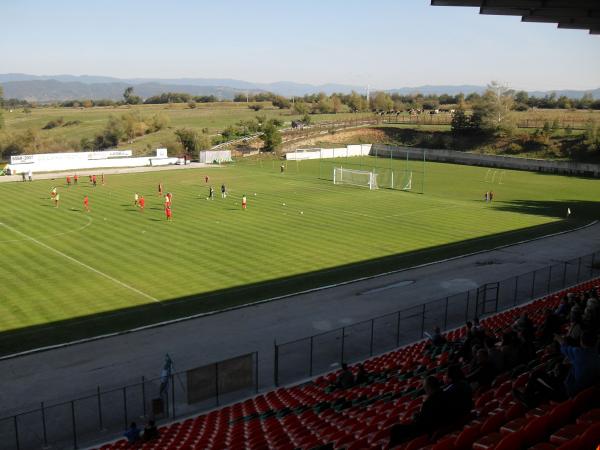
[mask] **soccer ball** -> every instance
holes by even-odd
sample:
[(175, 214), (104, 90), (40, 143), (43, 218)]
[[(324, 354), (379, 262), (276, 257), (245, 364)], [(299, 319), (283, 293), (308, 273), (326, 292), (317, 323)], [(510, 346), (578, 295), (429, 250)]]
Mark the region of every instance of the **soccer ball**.
[(282, 206), (286, 206), (286, 204), (284, 203), (282, 203)]
[(254, 193), (254, 196), (258, 195), (256, 194), (258, 193)]
[(209, 200), (208, 196), (207, 198), (206, 196), (206, 200)]
[(303, 211), (301, 211), (300, 214), (303, 215)]

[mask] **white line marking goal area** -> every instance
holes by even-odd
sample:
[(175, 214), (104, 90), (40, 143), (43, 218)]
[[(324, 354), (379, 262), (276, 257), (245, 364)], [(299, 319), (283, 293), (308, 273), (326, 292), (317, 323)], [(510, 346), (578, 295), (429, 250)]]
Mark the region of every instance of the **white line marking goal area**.
[(140, 290), (117, 279), (105, 273), (54, 248), (20, 231), (19, 230), (4, 223), (0, 222), (0, 226), (2, 226), (21, 236), (26, 240), (31, 241), (44, 248), (67, 259), (72, 262), (85, 268), (92, 272), (105, 278), (147, 299), (160, 303), (160, 300)]

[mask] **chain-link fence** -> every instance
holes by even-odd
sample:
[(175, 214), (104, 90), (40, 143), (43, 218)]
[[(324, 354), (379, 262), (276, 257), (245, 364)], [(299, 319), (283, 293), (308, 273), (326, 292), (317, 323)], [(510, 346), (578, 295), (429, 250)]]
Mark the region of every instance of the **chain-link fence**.
[(294, 341), (275, 345), (274, 377), (276, 385), (288, 384), (335, 369), (343, 362), (355, 362), (421, 339), (436, 326), (446, 330), (460, 326), (470, 319), (495, 313), (594, 278), (600, 276), (600, 252), (558, 263), (527, 273), (496, 282), (399, 311)]
[(52, 405), (42, 404), (35, 410), (0, 419), (0, 450), (23, 450), (47, 448), (58, 449), (79, 448), (92, 442), (111, 439), (123, 433), (131, 422), (136, 422), (141, 428), (145, 421), (152, 419), (160, 424), (178, 417), (196, 413), (250, 396), (258, 391), (258, 352), (248, 354), (154, 379), (142, 378), (142, 382), (104, 391), (99, 386), (95, 394)]

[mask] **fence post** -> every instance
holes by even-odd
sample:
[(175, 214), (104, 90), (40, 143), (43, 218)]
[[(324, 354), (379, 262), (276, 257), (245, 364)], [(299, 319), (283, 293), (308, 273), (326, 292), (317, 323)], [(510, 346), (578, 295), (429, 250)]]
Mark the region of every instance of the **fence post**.
[(531, 290), (531, 294), (530, 296), (532, 300), (534, 298), (535, 290), (536, 272), (538, 272), (534, 270), (533, 272), (533, 276)]
[(255, 393), (258, 393), (259, 387), (259, 379), (258, 360), (258, 351), (256, 351), (255, 354)]
[(374, 319), (371, 319), (371, 327), (370, 346), (370, 356), (373, 356), (373, 350), (374, 332)]
[(314, 336), (311, 336), (310, 339), (310, 351), (309, 370), (309, 374), (312, 378), (313, 372), (313, 352)]
[(400, 331), (401, 315), (401, 311), (398, 311), (397, 316), (397, 330), (396, 343), (396, 347), (400, 346), (399, 345), (400, 337)]
[(278, 366), (279, 362), (278, 347), (276, 343), (276, 341), (274, 341), (274, 383), (277, 388), (279, 386), (278, 373)]
[(123, 389), (123, 397), (124, 413), (124, 417), (125, 429), (129, 428), (128, 427), (128, 421), (127, 402), (126, 391), (127, 387), (125, 386)]
[(98, 405), (99, 425), (99, 429), (102, 430), (103, 428), (102, 406), (101, 401), (100, 386), (98, 384), (97, 389), (97, 401)]
[(73, 430), (73, 440), (74, 448), (77, 449), (77, 438), (76, 427), (75, 412), (74, 401), (71, 401), (72, 424)]
[(425, 314), (426, 306), (424, 303), (422, 306), (422, 311), (421, 330), (421, 338), (423, 338), (424, 334), (425, 318)]
[(43, 432), (44, 446), (48, 447), (47, 436), (46, 420), (45, 415), (45, 408), (43, 400), (41, 403), (42, 422), (43, 428)]
[(344, 354), (345, 336), (345, 327), (342, 327), (342, 331), (341, 350), (341, 357), (340, 364), (344, 362)]
[(444, 319), (444, 330), (448, 329), (447, 328), (448, 307), (449, 301), (449, 297), (447, 296), (445, 300), (445, 304)]
[(175, 375), (173, 374), (171, 374), (171, 384), (172, 390), (171, 388), (172, 396), (172, 404), (173, 418), (177, 417), (176, 416), (175, 397), (175, 384), (174, 379)]
[(146, 403), (145, 384), (145, 376), (142, 376), (142, 400), (143, 414), (145, 418), (146, 416)]
[(16, 449), (19, 450), (20, 450), (19, 436), (18, 425), (17, 415), (16, 414), (13, 418), (15, 434), (16, 444)]
[(577, 278), (577, 282), (581, 281), (580, 280), (581, 261), (581, 257), (578, 258), (578, 263)]
[(467, 300), (465, 310), (465, 322), (468, 321), (468, 314), (470, 302), (470, 290), (468, 290), (467, 293)]
[(219, 375), (218, 367), (218, 363), (215, 363), (215, 385), (216, 399), (216, 403), (218, 407), (219, 405), (219, 385), (218, 381)]

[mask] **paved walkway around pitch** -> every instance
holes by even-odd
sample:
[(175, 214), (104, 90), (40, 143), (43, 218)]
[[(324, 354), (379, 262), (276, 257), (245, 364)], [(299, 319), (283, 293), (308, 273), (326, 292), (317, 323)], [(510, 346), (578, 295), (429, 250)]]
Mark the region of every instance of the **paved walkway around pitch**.
[(136, 332), (0, 361), (0, 372), (4, 375), (0, 394), (1, 416), (39, 406), (40, 402), (60, 401), (95, 392), (97, 385), (108, 388), (139, 381), (142, 375), (153, 378), (159, 376), (164, 354), (169, 353), (175, 362), (175, 370), (184, 370), (253, 351), (259, 351), (259, 377), (261, 386), (270, 386), (273, 381), (273, 341), (284, 342), (344, 326), (474, 288), (485, 283), (505, 279), (600, 250), (600, 223), (577, 231), (404, 271), (273, 301)]
[[(62, 171), (56, 172), (33, 173), (33, 180), (64, 178), (69, 175), (71, 176), (76, 173), (81, 177), (85, 177), (91, 175), (97, 175), (102, 174), (106, 175), (160, 171), (173, 170), (194, 169), (208, 167), (220, 167), (217, 165), (194, 162), (191, 162), (185, 165), (180, 165), (150, 166), (118, 168), (105, 168), (89, 169)], [(7, 182), (23, 182), (21, 174), (17, 175), (0, 176), (0, 183)]]

